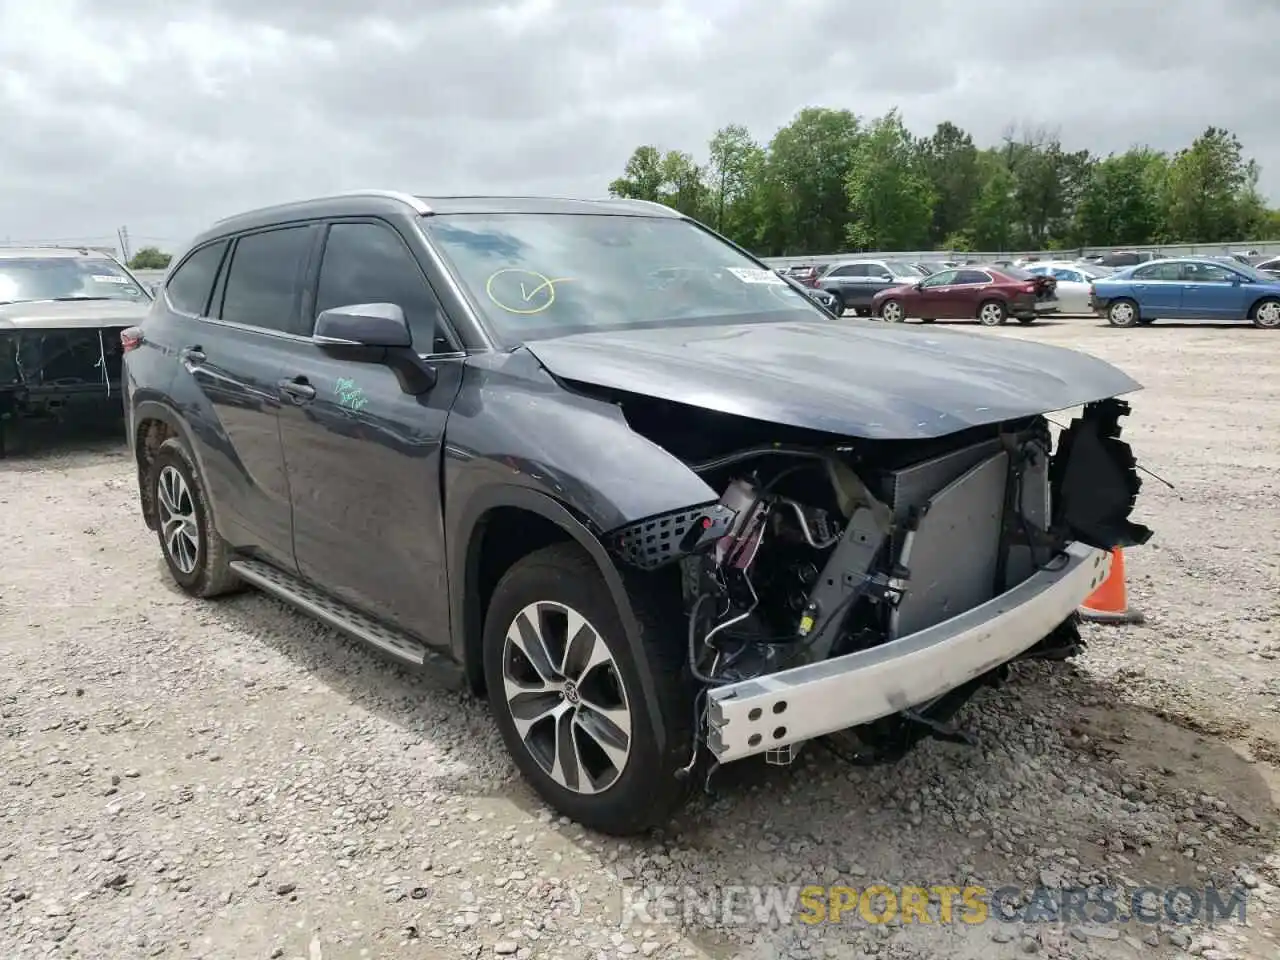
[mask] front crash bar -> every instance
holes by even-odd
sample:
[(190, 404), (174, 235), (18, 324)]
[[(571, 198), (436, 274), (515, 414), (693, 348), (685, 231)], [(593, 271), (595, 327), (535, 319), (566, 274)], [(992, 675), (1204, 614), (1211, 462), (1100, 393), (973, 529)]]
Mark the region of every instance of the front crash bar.
[(1030, 648), (1068, 619), (1110, 572), (1111, 554), (1075, 541), (1046, 568), (1005, 593), (959, 615), (881, 646), (712, 689), (708, 693), (708, 747), (721, 764), (867, 723), (927, 703), (1009, 661)]

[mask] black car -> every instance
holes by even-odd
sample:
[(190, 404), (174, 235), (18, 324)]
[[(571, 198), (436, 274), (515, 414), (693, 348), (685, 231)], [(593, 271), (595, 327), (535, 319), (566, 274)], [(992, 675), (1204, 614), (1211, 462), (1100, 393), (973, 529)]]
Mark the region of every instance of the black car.
[(835, 311), (841, 315), (846, 309), (854, 309), (859, 316), (871, 316), (872, 301), (876, 293), (888, 288), (918, 281), (928, 276), (926, 271), (907, 261), (895, 260), (866, 259), (842, 261), (829, 265), (817, 279), (817, 287), (833, 295), (836, 300)]
[[(616, 834), (636, 833), (667, 818), (716, 765), (752, 756), (788, 763), (807, 740), (857, 728), (862, 755), (887, 760), (936, 731), (975, 688), (1000, 678), (1009, 660), (1066, 657), (1078, 649), (1077, 606), (1106, 577), (1110, 547), (1144, 541), (1149, 532), (1127, 520), (1139, 483), (1129, 448), (1115, 437), (1133, 379), (1099, 359), (1042, 344), (836, 319), (756, 259), (672, 209), (638, 201), (447, 198), (364, 192), (252, 211), (215, 224), (175, 261), (146, 320), (123, 333), (128, 441), (136, 459), (142, 512), (176, 584), (198, 598), (255, 586), (411, 665), (452, 664), (474, 691), (487, 697), (514, 763), (549, 805), (586, 825)], [(1084, 410), (1052, 448), (1045, 413), (1080, 405)]]

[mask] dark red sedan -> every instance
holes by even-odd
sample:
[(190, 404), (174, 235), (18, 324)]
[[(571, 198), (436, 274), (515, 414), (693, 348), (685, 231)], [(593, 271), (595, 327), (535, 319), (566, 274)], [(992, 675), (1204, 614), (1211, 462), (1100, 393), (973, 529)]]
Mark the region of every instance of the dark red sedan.
[(988, 326), (1003, 324), (1010, 316), (1025, 324), (1058, 311), (1059, 303), (1056, 293), (1056, 280), (1051, 277), (1034, 275), (1014, 266), (977, 265), (945, 270), (914, 283), (891, 287), (877, 293), (872, 300), (872, 314), (888, 322), (904, 322), (909, 316), (927, 322), (939, 319), (958, 320), (976, 320)]

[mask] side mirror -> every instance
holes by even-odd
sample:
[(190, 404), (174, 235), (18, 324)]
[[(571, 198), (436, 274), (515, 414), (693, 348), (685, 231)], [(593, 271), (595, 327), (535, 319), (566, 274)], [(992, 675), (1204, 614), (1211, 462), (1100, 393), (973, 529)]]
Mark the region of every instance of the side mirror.
[(411, 396), (420, 396), (430, 391), (437, 381), (437, 368), (413, 351), (411, 334), (402, 307), (389, 303), (366, 303), (332, 308), (321, 313), (317, 318), (312, 342), (346, 359), (380, 362), (392, 369), (402, 390)]
[(312, 340), (319, 344), (338, 347), (407, 348), (412, 345), (412, 338), (402, 309), (399, 305), (390, 303), (369, 303), (336, 307), (323, 311), (317, 318)]

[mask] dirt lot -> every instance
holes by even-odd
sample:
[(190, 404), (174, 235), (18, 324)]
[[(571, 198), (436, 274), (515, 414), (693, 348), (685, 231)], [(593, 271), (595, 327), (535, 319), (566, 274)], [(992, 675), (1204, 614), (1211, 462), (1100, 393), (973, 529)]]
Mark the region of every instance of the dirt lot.
[[(1084, 319), (978, 333), (1074, 345), (1120, 364), (1146, 384), (1126, 428), (1142, 462), (1174, 485), (1146, 479), (1139, 516), (1157, 531), (1152, 544), (1128, 553), (1130, 600), (1147, 615), (1145, 626), (1089, 629), (1090, 651), (1070, 667), (1018, 669), (1013, 684), (975, 699), (961, 719), (982, 738), (977, 748), (930, 742), (894, 768), (854, 769), (813, 748), (789, 770), (749, 763), (726, 771), (666, 834), (636, 844), (602, 839), (551, 816), (514, 775), (482, 706), (430, 679), (408, 674), (257, 593), (201, 604), (176, 593), (138, 513), (131, 463), (117, 438), (51, 442), (42, 453), (0, 463), (0, 521), (6, 538), (0, 586), (0, 959), (53, 956), (250, 958), (515, 957), (1139, 957), (1272, 958), (1280, 955), (1280, 632), (1276, 618), (1280, 581), (1280, 336), (1245, 327), (1172, 326), (1118, 332)], [(709, 897), (725, 885), (867, 884), (1199, 887), (1238, 883), (1248, 891), (1246, 924), (1027, 922), (868, 924), (852, 909), (841, 924), (756, 924), (747, 898), (715, 917), (646, 924), (623, 892), (645, 883), (696, 887)]]

